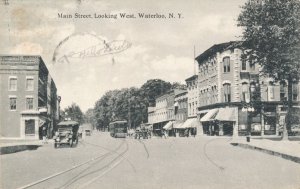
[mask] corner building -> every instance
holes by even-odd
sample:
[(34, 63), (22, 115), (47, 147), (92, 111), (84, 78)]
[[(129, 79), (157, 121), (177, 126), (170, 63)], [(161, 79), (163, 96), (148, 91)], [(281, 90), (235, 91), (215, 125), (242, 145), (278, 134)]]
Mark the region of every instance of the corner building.
[[(236, 41), (214, 45), (201, 54), (196, 58), (199, 70), (198, 75), (199, 104), (197, 113), (200, 118), (204, 133), (210, 135), (246, 135), (248, 126), (250, 123), (251, 131), (251, 135), (280, 135), (282, 131), (282, 121), (286, 112), (286, 108), (284, 104), (284, 100), (287, 96), (287, 92), (286, 83), (277, 83), (270, 78), (263, 77), (260, 73), (260, 66), (246, 62), (241, 60), (242, 50), (241, 51), (242, 42)], [(294, 113), (299, 112), (299, 83), (294, 82), (293, 85), (293, 93)], [(253, 107), (251, 112), (245, 111), (249, 106)]]
[(57, 88), (44, 62), (40, 56), (22, 55), (6, 55), (4, 56), (0, 56), (0, 84), (1, 88), (0, 97), (0, 126), (1, 138), (12, 139), (41, 139), (42, 131), (42, 127), (46, 127), (48, 135), (48, 137), (51, 137), (59, 119), (59, 106), (60, 98), (57, 94)]

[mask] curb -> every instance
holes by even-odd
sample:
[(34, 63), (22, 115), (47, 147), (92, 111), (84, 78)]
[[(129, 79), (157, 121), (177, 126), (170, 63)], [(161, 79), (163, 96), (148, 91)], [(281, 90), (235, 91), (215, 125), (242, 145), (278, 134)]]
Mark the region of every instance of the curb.
[(265, 149), (258, 147), (246, 144), (240, 143), (230, 143), (231, 145), (236, 146), (242, 147), (242, 148), (255, 150), (268, 154), (275, 156), (281, 157), (281, 158), (295, 162), (300, 164), (300, 157), (289, 155), (283, 153), (277, 152), (271, 150)]
[(14, 146), (10, 146), (0, 147), (0, 155), (2, 155), (14, 153), (23, 151), (28, 150), (35, 150), (43, 145), (12, 145)]

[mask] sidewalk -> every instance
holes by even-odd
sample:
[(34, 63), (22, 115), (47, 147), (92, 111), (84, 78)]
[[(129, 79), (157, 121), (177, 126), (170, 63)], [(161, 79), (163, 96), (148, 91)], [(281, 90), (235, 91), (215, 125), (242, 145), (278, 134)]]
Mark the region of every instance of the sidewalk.
[(268, 139), (259, 139), (251, 138), (250, 142), (246, 142), (246, 137), (238, 137), (229, 142), (232, 144), (230, 145), (242, 147), (243, 148), (255, 150), (263, 152), (271, 155), (278, 156), (285, 159), (293, 161), (297, 163), (300, 163), (300, 141), (292, 141), (288, 140), (286, 141), (276, 140), (276, 141)]
[[(41, 140), (12, 140), (0, 139), (0, 155), (8, 154), (13, 153), (14, 153), (27, 150), (35, 150), (40, 147), (43, 146), (43, 141)], [(48, 144), (50, 142), (51, 144), (52, 139), (48, 140)]]

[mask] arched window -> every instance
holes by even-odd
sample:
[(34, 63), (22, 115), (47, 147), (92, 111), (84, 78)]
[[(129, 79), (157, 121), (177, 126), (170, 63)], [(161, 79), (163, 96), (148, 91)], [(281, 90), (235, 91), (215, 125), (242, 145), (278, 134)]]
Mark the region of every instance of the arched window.
[(241, 71), (242, 69), (243, 71), (247, 70), (247, 65), (246, 60), (242, 60), (241, 65), (242, 63), (241, 67)]
[(226, 73), (230, 72), (230, 57), (226, 57), (224, 58), (223, 59), (223, 65), (224, 73)]
[(246, 102), (250, 100), (249, 92), (249, 88), (248, 83), (244, 82), (243, 84), (242, 82), (242, 101), (246, 101)]
[(268, 89), (268, 100), (274, 100), (274, 83), (273, 82), (269, 82)]
[(231, 85), (227, 83), (226, 83), (223, 85), (224, 89), (224, 102), (231, 102)]

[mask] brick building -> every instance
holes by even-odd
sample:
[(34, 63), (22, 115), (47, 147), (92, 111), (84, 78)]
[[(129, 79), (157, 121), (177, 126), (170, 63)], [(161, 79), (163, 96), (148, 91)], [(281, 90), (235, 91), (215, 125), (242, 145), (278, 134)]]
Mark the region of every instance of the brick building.
[[(250, 123), (251, 135), (276, 135), (280, 134), (280, 122), (286, 112), (284, 105), (284, 100), (287, 96), (286, 84), (282, 83), (275, 83), (272, 79), (264, 77), (260, 74), (260, 68), (258, 65), (249, 63), (241, 60), (241, 42), (230, 42), (215, 45), (196, 57), (199, 66), (198, 81), (199, 99), (198, 114), (203, 127), (204, 133), (212, 135), (245, 135)], [(299, 83), (293, 83), (293, 100), (295, 108), (299, 107)], [(294, 108), (293, 112), (297, 112)]]
[(48, 131), (48, 136), (51, 137), (59, 118), (59, 108), (60, 97), (57, 96), (57, 89), (55, 84), (49, 73), (48, 69), (40, 56), (22, 55), (2, 55), (0, 58), (0, 84), (1, 88), (0, 99), (0, 126), (1, 138), (28, 139), (37, 139), (41, 138), (41, 126), (46, 127)]

